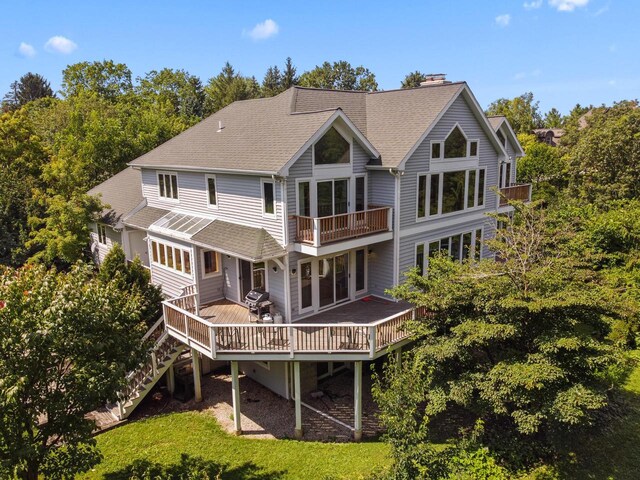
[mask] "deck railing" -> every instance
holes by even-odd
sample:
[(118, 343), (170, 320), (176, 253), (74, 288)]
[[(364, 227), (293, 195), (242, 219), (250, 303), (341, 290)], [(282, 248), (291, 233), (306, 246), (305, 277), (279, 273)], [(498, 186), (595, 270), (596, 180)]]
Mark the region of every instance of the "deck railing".
[(527, 202), (531, 200), (531, 184), (519, 184), (506, 187), (500, 188), (500, 199), (499, 203), (500, 207), (508, 205), (508, 202), (514, 200)]
[(392, 207), (377, 207), (361, 211), (331, 216), (317, 218), (301, 216), (296, 216), (296, 241), (311, 244), (316, 247), (329, 243), (392, 230)]
[(366, 353), (373, 359), (377, 353), (392, 345), (408, 338), (410, 334), (407, 329), (407, 322), (427, 314), (424, 308), (412, 308), (378, 321), (367, 324), (349, 323), (323, 324), (308, 324), (300, 323), (269, 325), (259, 324), (214, 324), (179, 306), (184, 303), (184, 297), (163, 302), (164, 315), (167, 331), (182, 341), (215, 359), (219, 354), (234, 353), (255, 353), (284, 354), (293, 358), (296, 354), (347, 353)]

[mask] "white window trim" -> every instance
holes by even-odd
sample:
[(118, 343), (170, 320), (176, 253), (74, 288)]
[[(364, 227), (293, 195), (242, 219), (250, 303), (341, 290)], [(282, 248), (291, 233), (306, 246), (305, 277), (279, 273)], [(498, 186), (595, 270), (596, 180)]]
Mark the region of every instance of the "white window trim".
[[(200, 278), (205, 279), (221, 276), (222, 275), (221, 262), (221, 257), (220, 253), (214, 250), (206, 249), (200, 249), (200, 259), (202, 268), (201, 269), (202, 273)], [(213, 252), (216, 257), (216, 261), (217, 271), (210, 273), (205, 273), (205, 262), (204, 257), (206, 252)]]
[[(435, 219), (451, 217), (457, 215), (481, 210), (486, 208), (486, 201), (487, 177), (486, 173), (487, 167), (481, 167), (477, 168), (448, 170), (444, 172), (422, 172), (417, 174), (416, 191), (416, 203), (415, 220), (417, 223)], [(465, 181), (464, 202), (465, 208), (454, 212), (442, 213), (443, 177), (444, 173), (465, 170)], [(438, 198), (438, 210), (437, 214), (430, 215), (431, 178), (434, 174), (440, 176)], [(419, 197), (418, 193), (419, 189), (419, 178), (426, 175), (425, 217), (418, 217)], [(468, 179), (470, 170), (476, 170), (475, 181), (474, 207), (467, 208)], [(484, 170), (483, 201), (482, 205), (478, 205), (480, 170)]]
[[(149, 238), (148, 242), (149, 260), (150, 264), (162, 270), (191, 279), (193, 279), (194, 265), (194, 252), (192, 248), (162, 239), (153, 238)], [(157, 243), (159, 248), (162, 245), (180, 250), (182, 268), (184, 271), (184, 256), (183, 252), (186, 251), (189, 253), (191, 269), (191, 273), (190, 274), (180, 270), (166, 266), (158, 261), (159, 262), (154, 261), (153, 256), (153, 242)], [(160, 259), (160, 255), (158, 251), (158, 259)], [(166, 257), (166, 251), (165, 253), (165, 259)], [(175, 266), (175, 259), (174, 264)]]
[[(480, 145), (480, 140), (478, 139), (468, 139), (467, 142), (467, 156), (466, 158), (472, 159), (479, 158), (480, 154), (479, 155)], [(477, 144), (476, 151), (476, 155), (471, 156), (471, 144), (475, 142)]]
[[(352, 269), (353, 273), (353, 297), (356, 297), (361, 294), (368, 290), (368, 265), (369, 247), (365, 246), (366, 247), (353, 249), (350, 258), (353, 258), (353, 265)], [(365, 251), (364, 252), (364, 288), (360, 290), (357, 290), (357, 266), (356, 253), (361, 250)]]
[(357, 178), (364, 178), (364, 211), (368, 210), (368, 198), (369, 194), (368, 189), (368, 177), (367, 172), (363, 174), (357, 174), (352, 176), (350, 180), (353, 184), (349, 187), (350, 191), (349, 196), (352, 197), (348, 206), (348, 210), (350, 210), (352, 204), (353, 206), (353, 210), (355, 213), (356, 203), (356, 199), (357, 191), (356, 193)]
[[(297, 266), (297, 273), (298, 309), (298, 314), (301, 315), (308, 313), (314, 312), (317, 304), (316, 295), (316, 283), (314, 280), (318, 273), (317, 262), (312, 258), (298, 259)], [(311, 289), (312, 297), (310, 306), (302, 308), (302, 292), (301, 277), (302, 273), (301, 266), (304, 263), (311, 263)]]
[(98, 242), (101, 245), (107, 245), (106, 225), (97, 222), (96, 226)]
[(314, 178), (297, 178), (295, 184), (296, 189), (295, 194), (295, 211), (297, 216), (303, 216), (300, 210), (300, 191), (299, 187), (300, 183), (309, 183), (309, 191), (310, 217), (313, 218), (314, 214), (314, 201), (316, 188)]
[(254, 363), (263, 368), (266, 370), (270, 371), (270, 367), (271, 363), (270, 361), (262, 361), (254, 360)]
[(444, 239), (449, 239), (448, 246), (448, 255), (451, 255), (451, 238), (456, 237), (461, 237), (460, 246), (461, 250), (463, 247), (462, 237), (466, 234), (471, 234), (471, 249), (467, 258), (467, 259), (476, 260), (476, 233), (480, 230), (480, 244), (479, 246), (480, 252), (477, 259), (482, 259), (482, 255), (484, 252), (484, 226), (470, 229), (471, 230), (464, 229), (456, 233), (445, 236), (417, 242), (414, 243), (414, 257), (413, 268), (418, 266), (417, 250), (418, 246), (423, 245), (423, 266), (422, 264), (423, 273), (427, 273), (428, 269), (430, 254), (429, 245), (434, 242), (440, 242)]
[[(340, 125), (333, 123), (311, 146), (312, 160), (312, 166), (315, 176), (315, 169), (322, 170), (341, 168), (347, 168), (352, 169), (353, 161), (353, 139)], [(316, 145), (332, 127), (348, 142), (350, 147), (349, 152), (349, 163), (339, 164), (316, 165), (315, 160), (315, 149)]]
[[(431, 140), (430, 142), (430, 146), (429, 155), (431, 160), (440, 161), (444, 160), (444, 141), (440, 140)], [(434, 157), (432, 156), (433, 150), (433, 145), (435, 144), (440, 144), (440, 156), (438, 157)]]
[[(263, 218), (276, 218), (278, 209), (276, 194), (275, 181), (271, 179), (261, 178), (260, 180), (262, 215)], [(266, 184), (271, 184), (273, 188), (273, 205), (274, 213), (272, 214), (266, 212), (266, 206), (264, 186)]]
[[(206, 189), (207, 195), (206, 200), (208, 208), (214, 210), (218, 210), (219, 206), (218, 189), (217, 182), (217, 178), (215, 174), (206, 174), (205, 177)], [(211, 204), (209, 200), (210, 199), (209, 184), (210, 179), (214, 180), (215, 190), (215, 204)]]
[[(178, 173), (174, 171), (167, 171), (157, 170), (156, 174), (158, 193), (158, 197), (161, 201), (165, 201), (173, 203), (180, 203), (180, 195), (179, 190), (180, 192)], [(160, 186), (160, 175), (167, 175), (176, 177), (176, 185), (177, 189), (176, 196), (178, 198), (167, 197), (161, 195)], [(166, 188), (166, 182), (165, 184), (165, 190)]]
[[(265, 286), (264, 290), (269, 293), (269, 261), (265, 260), (264, 262), (254, 262), (248, 261), (251, 266), (251, 290), (255, 289), (254, 276), (254, 265), (257, 263), (264, 263), (265, 275)], [(236, 262), (236, 266), (238, 274), (238, 298), (244, 299), (242, 292), (242, 288), (243, 288), (241, 275), (242, 267), (241, 262), (246, 260), (241, 259), (237, 258)]]

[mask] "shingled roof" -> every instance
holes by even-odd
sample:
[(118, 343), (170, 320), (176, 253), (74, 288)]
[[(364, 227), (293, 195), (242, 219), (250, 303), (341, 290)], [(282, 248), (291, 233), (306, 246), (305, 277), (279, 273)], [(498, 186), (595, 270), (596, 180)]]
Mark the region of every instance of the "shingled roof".
[(141, 187), (141, 176), (140, 171), (129, 167), (88, 191), (88, 195), (99, 195), (103, 203), (110, 206), (102, 212), (102, 222), (117, 228), (121, 228), (123, 217), (140, 205), (144, 200)]
[(381, 156), (376, 162), (383, 167), (398, 167), (422, 136), (437, 120), (447, 107), (466, 87), (466, 83), (458, 82), (409, 89), (375, 92), (343, 91), (293, 87), (275, 97), (235, 102), (212, 115), (198, 124), (135, 160), (129, 165), (141, 167), (228, 171), (265, 174), (285, 174), (290, 161), (300, 154), (303, 147), (339, 112), (345, 116), (362, 137), (361, 141), (370, 146), (369, 150)]

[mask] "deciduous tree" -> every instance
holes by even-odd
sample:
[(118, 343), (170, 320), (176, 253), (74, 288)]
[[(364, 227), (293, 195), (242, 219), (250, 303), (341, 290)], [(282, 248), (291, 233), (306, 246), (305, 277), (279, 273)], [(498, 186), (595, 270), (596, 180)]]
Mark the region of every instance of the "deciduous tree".
[(521, 133), (531, 133), (533, 129), (540, 128), (543, 124), (539, 108), (539, 102), (534, 101), (533, 93), (528, 92), (512, 99), (501, 98), (491, 103), (485, 113), (490, 116), (502, 115), (506, 117), (516, 134)]
[(230, 63), (226, 62), (221, 72), (215, 77), (211, 78), (205, 88), (206, 98), (206, 107), (207, 113), (213, 113), (238, 100), (243, 100), (260, 97), (260, 86), (254, 77), (244, 77), (240, 74), (236, 72)]
[(83, 93), (91, 92), (107, 99), (113, 100), (120, 96), (131, 93), (133, 89), (131, 70), (124, 63), (116, 63), (111, 60), (103, 60), (105, 61), (85, 62), (77, 63), (69, 66), (63, 71), (62, 86), (61, 93), (66, 98)]
[(15, 270), (7, 268), (0, 270), (0, 369), (2, 376), (0, 383), (0, 476), (35, 480), (39, 477), (69, 479), (88, 470), (101, 459), (92, 433), (94, 423), (84, 418), (85, 414), (108, 401), (116, 399), (116, 394), (123, 386), (125, 376), (142, 358), (144, 346), (141, 341), (146, 327), (140, 321), (140, 298), (122, 292), (114, 283), (103, 283), (94, 278), (90, 267), (77, 265), (68, 273), (57, 273), (40, 266), (30, 266)]
[(405, 76), (401, 83), (401, 89), (414, 88), (419, 87), (421, 82), (423, 82), (426, 76), (427, 75), (417, 70), (410, 73)]
[(353, 67), (349, 62), (343, 60), (331, 63), (327, 61), (311, 70), (303, 73), (300, 77), (299, 82), (300, 86), (330, 89), (349, 90), (376, 91), (378, 87), (374, 74), (366, 68), (362, 66)]

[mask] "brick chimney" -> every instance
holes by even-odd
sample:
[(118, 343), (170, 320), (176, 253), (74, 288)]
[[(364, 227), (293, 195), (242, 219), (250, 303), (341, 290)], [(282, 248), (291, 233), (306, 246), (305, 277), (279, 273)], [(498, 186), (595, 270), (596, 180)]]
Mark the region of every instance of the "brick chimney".
[(420, 84), (421, 87), (435, 85), (439, 85), (448, 83), (452, 83), (446, 80), (446, 74), (440, 73), (434, 74), (427, 74), (424, 79)]

